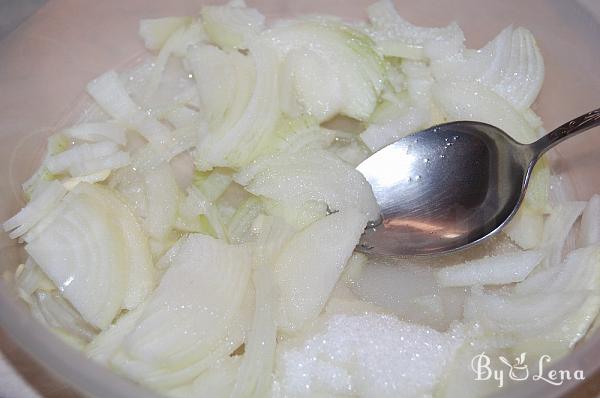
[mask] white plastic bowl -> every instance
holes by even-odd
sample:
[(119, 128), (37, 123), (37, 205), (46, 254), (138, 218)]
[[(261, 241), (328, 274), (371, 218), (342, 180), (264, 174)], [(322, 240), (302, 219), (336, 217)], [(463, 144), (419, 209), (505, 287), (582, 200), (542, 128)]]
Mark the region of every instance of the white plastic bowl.
[[(51, 0), (36, 14), (0, 43), (0, 220), (5, 220), (23, 205), (19, 186), (35, 169), (43, 153), (46, 136), (68, 121), (75, 105), (81, 101), (85, 84), (103, 71), (130, 63), (144, 50), (137, 35), (138, 19), (143, 18), (176, 15), (192, 15), (198, 12), (201, 2), (193, 0), (152, 1), (148, 0), (109, 0), (95, 1)], [(439, 26), (456, 20), (465, 32), (469, 46), (475, 47), (484, 43), (509, 24), (526, 26), (537, 38), (546, 62), (546, 81), (534, 109), (543, 117), (547, 129), (600, 105), (600, 3), (596, 0), (565, 1), (555, 0), (502, 1), (488, 0), (421, 0), (397, 2), (398, 11), (414, 24)], [(9, 285), (0, 280), (0, 326), (40, 364), (61, 379), (87, 395), (98, 397), (150, 397), (154, 395), (86, 359), (79, 353), (69, 348), (32, 319)], [(570, 355), (555, 364), (558, 369), (583, 370), (588, 380), (584, 383), (572, 381), (556, 387), (543, 382), (521, 383), (502, 394), (511, 397), (554, 397), (576, 392), (578, 396), (589, 396), (600, 379), (600, 332), (580, 343)], [(596, 131), (576, 138), (563, 145), (553, 165), (555, 172), (567, 175), (573, 180), (576, 198), (587, 199), (595, 192), (600, 192), (600, 132)], [(293, 16), (304, 13), (333, 13), (351, 19), (364, 18), (369, 0), (302, 0), (290, 1), (268, 0), (248, 0), (249, 4), (258, 8), (269, 17)], [(0, 234), (0, 274), (13, 271), (22, 253), (5, 234)]]

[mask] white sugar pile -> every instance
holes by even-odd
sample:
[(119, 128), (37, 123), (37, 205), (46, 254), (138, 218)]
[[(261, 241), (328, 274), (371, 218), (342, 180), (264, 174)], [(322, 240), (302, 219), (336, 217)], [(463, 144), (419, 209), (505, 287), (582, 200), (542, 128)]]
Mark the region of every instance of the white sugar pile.
[(281, 396), (314, 396), (315, 393), (349, 395), (364, 397), (405, 397), (426, 396), (432, 394), (446, 367), (464, 340), (463, 332), (455, 328), (446, 333), (441, 333), (430, 328), (400, 321), (395, 317), (378, 314), (355, 315), (333, 315), (305, 337), (286, 342), (279, 347), (277, 357), (277, 379), (276, 388)]

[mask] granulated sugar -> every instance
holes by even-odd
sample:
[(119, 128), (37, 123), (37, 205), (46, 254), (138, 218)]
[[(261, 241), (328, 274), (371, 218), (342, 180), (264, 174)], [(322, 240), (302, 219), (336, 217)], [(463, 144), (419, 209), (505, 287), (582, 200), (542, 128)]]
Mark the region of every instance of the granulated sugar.
[(403, 322), (392, 316), (377, 314), (366, 314), (357, 316), (335, 315), (324, 321), (304, 338), (293, 339), (281, 345), (277, 357), (277, 373), (281, 396), (308, 396), (317, 393), (350, 395), (364, 397), (409, 397), (431, 395), (446, 366), (464, 340), (463, 334), (455, 328), (446, 333), (441, 333), (427, 327)]

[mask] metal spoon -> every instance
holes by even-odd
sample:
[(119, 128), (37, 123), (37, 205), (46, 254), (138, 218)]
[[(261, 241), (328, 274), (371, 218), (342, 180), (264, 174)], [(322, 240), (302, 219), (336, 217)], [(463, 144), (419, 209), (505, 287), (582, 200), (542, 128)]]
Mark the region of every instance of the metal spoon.
[(600, 109), (596, 109), (568, 122), (531, 144), (519, 144), (499, 128), (480, 122), (464, 121), (442, 124), (407, 136), (383, 148), (361, 163), (357, 168), (370, 183), (381, 210), (381, 221), (366, 228), (357, 249), (364, 252), (385, 255), (428, 255), (448, 253), (471, 246), (499, 232), (515, 214), (523, 199), (532, 169), (543, 153), (563, 141), (600, 124)]

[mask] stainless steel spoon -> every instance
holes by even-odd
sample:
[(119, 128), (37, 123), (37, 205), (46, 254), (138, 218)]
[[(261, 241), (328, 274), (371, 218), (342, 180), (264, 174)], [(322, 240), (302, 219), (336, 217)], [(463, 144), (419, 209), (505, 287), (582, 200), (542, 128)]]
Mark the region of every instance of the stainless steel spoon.
[(364, 252), (385, 255), (428, 255), (448, 253), (471, 246), (499, 232), (515, 214), (523, 199), (532, 169), (543, 153), (563, 141), (600, 124), (600, 109), (596, 109), (568, 122), (531, 144), (519, 144), (499, 128), (480, 122), (464, 121), (442, 124), (407, 136), (383, 148), (356, 167), (370, 183), (381, 210), (381, 221), (366, 228), (357, 249)]

